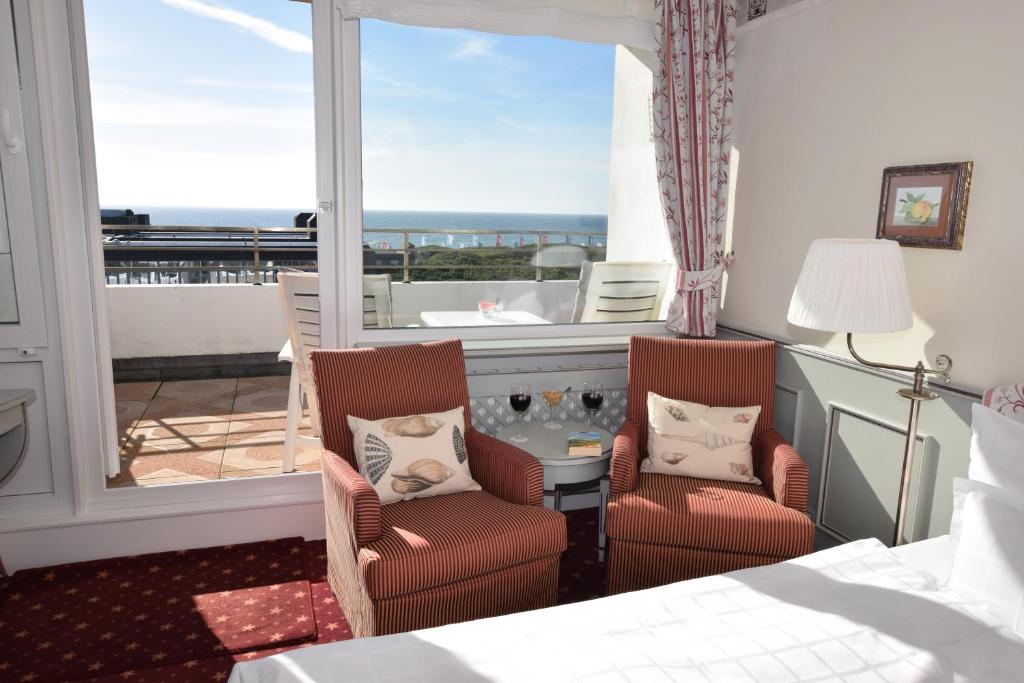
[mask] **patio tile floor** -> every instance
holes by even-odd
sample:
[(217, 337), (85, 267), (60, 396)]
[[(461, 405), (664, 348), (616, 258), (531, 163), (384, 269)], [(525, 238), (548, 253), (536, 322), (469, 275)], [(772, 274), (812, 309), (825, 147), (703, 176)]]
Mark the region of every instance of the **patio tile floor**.
[[(114, 385), (122, 472), (108, 481), (108, 486), (119, 487), (162, 484), (278, 474), (282, 472), (283, 446), (288, 393), (288, 376), (252, 378), (121, 383)], [(296, 471), (315, 471), (319, 469), (319, 449), (305, 445), (297, 445)], [(312, 435), (307, 415), (300, 425), (300, 434)]]

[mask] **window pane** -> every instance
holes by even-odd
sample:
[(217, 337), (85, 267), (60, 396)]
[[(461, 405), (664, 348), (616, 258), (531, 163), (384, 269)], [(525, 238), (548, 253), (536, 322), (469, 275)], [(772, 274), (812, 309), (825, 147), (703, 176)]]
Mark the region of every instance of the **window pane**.
[(364, 19), (361, 23), (362, 64), (364, 326), (371, 327), (511, 325), (647, 320), (660, 297), (658, 276), (640, 268), (617, 272), (617, 285), (589, 288), (588, 275), (610, 282), (602, 269), (589, 266), (608, 259), (609, 160), (611, 155), (617, 48), (544, 37), (505, 36), (461, 30), (426, 29)]
[[(286, 422), (296, 434), (314, 434), (314, 419), (290, 398), (288, 374), (293, 362), (299, 369), (318, 342), (317, 254), (311, 5), (284, 0), (84, 0), (98, 183), (119, 442), (118, 469), (107, 481), (109, 487), (148, 486), (319, 469), (318, 450), (297, 445), (286, 451)], [(296, 312), (298, 296), (283, 297), (277, 283), (283, 273), (295, 269), (313, 271), (281, 278), (304, 283), (302, 318)]]

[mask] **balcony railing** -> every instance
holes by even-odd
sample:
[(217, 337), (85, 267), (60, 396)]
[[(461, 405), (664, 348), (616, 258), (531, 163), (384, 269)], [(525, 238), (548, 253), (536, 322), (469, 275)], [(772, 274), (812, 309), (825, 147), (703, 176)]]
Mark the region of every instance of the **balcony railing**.
[[(108, 227), (103, 235), (107, 284), (167, 284), (272, 283), (280, 269), (316, 271), (316, 228), (170, 226)], [(605, 235), (585, 232), (542, 229), (436, 229), (432, 228), (366, 228), (364, 234), (400, 236), (401, 246), (392, 247), (389, 242), (376, 246), (364, 243), (364, 273), (390, 273), (394, 280), (412, 281), (577, 279), (582, 260), (605, 260)], [(413, 236), (444, 236), (446, 244), (413, 244)], [(479, 245), (480, 239), (493, 237), (494, 245)], [(455, 244), (456, 240), (472, 239), (473, 244)]]

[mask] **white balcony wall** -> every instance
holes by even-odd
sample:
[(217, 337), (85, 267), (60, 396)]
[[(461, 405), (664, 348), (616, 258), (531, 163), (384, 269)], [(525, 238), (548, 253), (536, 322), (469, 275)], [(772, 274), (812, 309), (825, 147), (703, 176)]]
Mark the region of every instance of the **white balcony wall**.
[(671, 247), (664, 220), (657, 180), (654, 143), (652, 138), (650, 105), (653, 80), (651, 66), (654, 56), (649, 52), (618, 46), (615, 55), (615, 65), (612, 134), (610, 162), (607, 259), (611, 261), (636, 260), (671, 260)]
[[(615, 56), (612, 136), (610, 161), (607, 261), (671, 261), (671, 244), (666, 229), (657, 180), (654, 143), (652, 137), (650, 104), (653, 81), (652, 66), (654, 55), (649, 51), (617, 46)], [(673, 297), (667, 295), (663, 300), (663, 319)], [(669, 281), (675, 282), (674, 270)]]
[[(288, 336), (277, 285), (219, 284), (215, 285), (109, 285), (107, 289), (113, 358), (134, 358), (278, 352)], [(393, 323), (397, 327), (420, 324), (419, 312), (426, 310), (476, 310), (479, 301), (500, 299), (507, 309), (524, 310), (554, 322), (569, 322), (573, 311), (577, 280), (538, 282), (444, 282), (396, 283), (392, 285)]]
[(108, 285), (107, 291), (112, 353), (114, 358), (130, 358), (205, 355), (278, 351), (287, 338), (287, 329), (277, 285), (220, 284), (216, 285)]
[(398, 327), (420, 324), (419, 313), (423, 311), (477, 310), (480, 300), (494, 301), (500, 299), (506, 310), (523, 310), (555, 323), (567, 323), (571, 321), (578, 281), (522, 281), (463, 281), (396, 283), (392, 284), (393, 310), (393, 326)]

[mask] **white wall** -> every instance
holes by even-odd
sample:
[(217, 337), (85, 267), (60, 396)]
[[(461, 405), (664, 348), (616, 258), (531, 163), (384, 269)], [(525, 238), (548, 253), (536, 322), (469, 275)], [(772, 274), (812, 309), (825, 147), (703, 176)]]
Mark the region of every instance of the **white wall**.
[(989, 0), (981, 4), (959, 0), (809, 0), (750, 23), (738, 33), (735, 88), (735, 140), (740, 156), (736, 194), (734, 245), (738, 258), (731, 270), (723, 323), (768, 335), (843, 349), (845, 342), (788, 326), (785, 318), (790, 296), (809, 242), (816, 237), (874, 237), (882, 172), (886, 166), (970, 160), (975, 162), (963, 252), (904, 248), (917, 322), (912, 332), (864, 337), (859, 350), (866, 356), (904, 363), (946, 352), (954, 358), (954, 382), (975, 389), (1024, 378), (1020, 277), (1024, 235), (1016, 205), (1024, 162), (1024, 137), (1019, 133), (1024, 114), (1024, 75), (1019, 56), (1020, 30), (1024, 23), (1024, 4), (1016, 0)]
[(277, 285), (109, 285), (107, 291), (112, 352), (113, 358), (158, 357), (279, 351), (288, 338), (286, 323)]
[(657, 181), (654, 144), (651, 138), (650, 117), (650, 97), (652, 90), (652, 53), (617, 45), (616, 50), (610, 163), (607, 260), (671, 260), (671, 250), (660, 199)]

